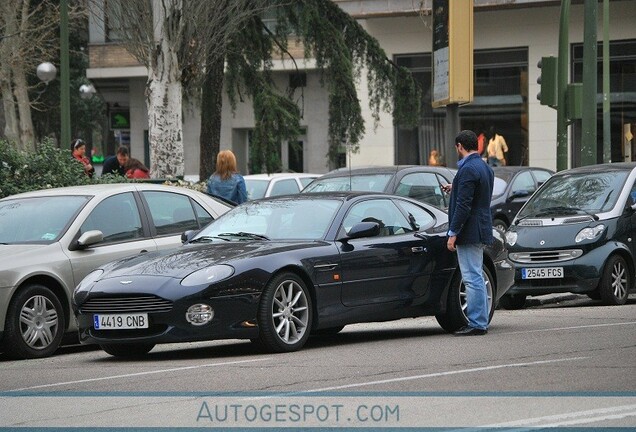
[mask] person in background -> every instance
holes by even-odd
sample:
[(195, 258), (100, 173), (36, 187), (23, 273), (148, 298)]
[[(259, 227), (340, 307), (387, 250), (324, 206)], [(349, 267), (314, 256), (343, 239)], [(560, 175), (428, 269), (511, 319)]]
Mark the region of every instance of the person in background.
[(228, 150), (218, 152), (216, 164), (216, 170), (209, 178), (207, 184), (207, 189), (209, 194), (216, 195), (236, 203), (241, 204), (247, 200), (247, 193), (244, 178), (238, 172), (236, 158), (232, 151)]
[(433, 166), (444, 166), (443, 159), (438, 150), (434, 149), (429, 153), (428, 165)]
[(502, 135), (498, 134), (494, 126), (491, 130), (491, 137), (487, 149), (487, 161), (490, 166), (506, 166), (506, 160), (505, 155), (508, 151), (508, 147), (506, 142)]
[(130, 179), (149, 179), (150, 177), (149, 170), (142, 162), (137, 159), (133, 158), (128, 158), (128, 160), (124, 167), (125, 171), (125, 176)]
[(468, 325), (453, 333), (458, 336), (485, 335), (489, 324), (489, 310), (487, 289), (482, 272), (483, 262), (483, 248), (494, 241), (492, 230), (492, 219), (490, 207), (494, 182), (494, 171), (483, 161), (477, 152), (477, 137), (473, 131), (465, 130), (459, 133), (455, 139), (457, 152), (459, 157), (458, 170), (452, 184), (443, 186), (445, 192), (451, 192), (449, 210), (449, 226), (447, 244), (448, 251), (456, 251), (460, 270), (466, 289), (466, 298)]
[(486, 136), (485, 138), (485, 133), (482, 129), (477, 137), (478, 145), (478, 149), (477, 149), (479, 156), (483, 156), (485, 148), (485, 142)]
[(130, 157), (128, 148), (125, 146), (120, 146), (117, 150), (115, 155), (107, 158), (104, 162), (102, 170), (102, 175), (109, 174), (125, 176), (126, 172), (125, 166), (128, 161)]
[(92, 178), (95, 170), (90, 161), (86, 155), (86, 145), (84, 141), (80, 139), (75, 139), (72, 143), (72, 152), (73, 158), (83, 164), (84, 171), (87, 176)]

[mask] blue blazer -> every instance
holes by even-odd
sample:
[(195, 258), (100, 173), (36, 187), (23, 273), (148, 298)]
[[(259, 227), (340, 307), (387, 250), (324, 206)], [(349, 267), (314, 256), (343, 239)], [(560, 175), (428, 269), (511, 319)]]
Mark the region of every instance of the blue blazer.
[(465, 157), (453, 181), (449, 210), (449, 230), (457, 234), (456, 244), (491, 244), (494, 240), (492, 232), (492, 218), (490, 206), (494, 181), (494, 172), (481, 158), (479, 154), (473, 153)]

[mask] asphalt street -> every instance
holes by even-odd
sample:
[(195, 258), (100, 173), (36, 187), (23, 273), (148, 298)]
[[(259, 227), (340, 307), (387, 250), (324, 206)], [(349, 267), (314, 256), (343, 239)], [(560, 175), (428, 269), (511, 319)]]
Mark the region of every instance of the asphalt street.
[[(91, 347), (65, 347), (56, 357), (18, 362), (0, 358), (0, 427), (103, 427), (123, 426), (172, 427), (295, 427), (306, 426), (329, 427), (479, 427), (506, 428), (550, 426), (618, 426), (636, 429), (636, 298), (632, 297), (626, 306), (608, 307), (582, 296), (556, 297), (519, 311), (497, 310), (487, 336), (455, 337), (442, 331), (433, 317), (348, 326), (337, 336), (312, 338), (301, 352), (285, 354), (268, 354), (257, 351), (249, 341), (221, 341), (157, 346), (144, 360), (119, 360)], [(32, 407), (25, 414), (24, 405)]]

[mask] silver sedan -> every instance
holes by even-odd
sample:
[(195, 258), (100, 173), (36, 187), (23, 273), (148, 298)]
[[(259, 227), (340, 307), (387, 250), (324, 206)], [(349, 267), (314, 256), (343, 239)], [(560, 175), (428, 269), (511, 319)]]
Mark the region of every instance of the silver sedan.
[(0, 200), (0, 337), (3, 351), (13, 358), (40, 358), (53, 354), (60, 344), (65, 333), (77, 331), (76, 321), (72, 319), (70, 300), (75, 286), (92, 270), (107, 262), (137, 254), (180, 246), (180, 234), (187, 230), (198, 230), (230, 209), (229, 205), (203, 193), (184, 188), (150, 184), (124, 184), (94, 185), (43, 190), (14, 195)]

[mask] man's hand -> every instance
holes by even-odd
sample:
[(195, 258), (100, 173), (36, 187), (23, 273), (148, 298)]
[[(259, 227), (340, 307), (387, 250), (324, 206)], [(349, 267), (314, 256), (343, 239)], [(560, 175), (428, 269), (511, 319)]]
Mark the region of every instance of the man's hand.
[(442, 185), (441, 188), (443, 192), (448, 194), (449, 193), (452, 191), (452, 184), (449, 183), (449, 184)]
[(447, 242), (447, 247), (449, 251), (454, 252), (456, 251), (456, 247), (455, 244), (457, 236), (449, 236)]

